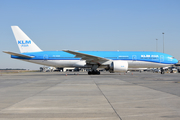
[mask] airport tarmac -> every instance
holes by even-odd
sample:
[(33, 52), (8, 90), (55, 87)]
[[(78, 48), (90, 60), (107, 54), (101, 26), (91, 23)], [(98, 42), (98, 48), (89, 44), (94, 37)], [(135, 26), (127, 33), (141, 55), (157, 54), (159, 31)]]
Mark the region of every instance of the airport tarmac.
[(170, 73), (162, 75), (157, 73), (148, 73), (144, 72), (140, 73), (133, 73), (121, 74), (115, 73), (111, 74), (107, 72), (103, 73), (100, 75), (87, 75), (87, 73), (78, 73), (79, 75), (73, 73), (73, 72), (65, 73), (55, 72), (51, 73), (31, 72), (25, 73), (3, 74), (0, 77), (0, 120), (11, 120), (9, 119), (18, 120), (180, 120), (180, 74), (170, 74)]

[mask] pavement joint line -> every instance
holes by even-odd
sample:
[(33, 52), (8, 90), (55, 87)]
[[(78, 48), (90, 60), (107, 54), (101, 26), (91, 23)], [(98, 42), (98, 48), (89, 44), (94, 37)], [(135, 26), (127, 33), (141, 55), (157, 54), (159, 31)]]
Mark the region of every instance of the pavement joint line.
[[(131, 103), (136, 103), (146, 101), (151, 101), (155, 100), (168, 99), (175, 98), (173, 97), (165, 97), (161, 98), (151, 99), (149, 98), (145, 100), (137, 100), (132, 102), (116, 102), (113, 104), (117, 104), (118, 103), (118, 104)], [(177, 97), (177, 96), (176, 95), (176, 97)]]
[(1, 112), (6, 109), (17, 104), (21, 102), (34, 96), (46, 90), (47, 90), (52, 87), (58, 85), (56, 84), (60, 84), (67, 80), (68, 79), (64, 79), (64, 80), (54, 84), (36, 93), (32, 95), (21, 100), (7, 107), (1, 109), (0, 112)]
[(141, 116), (153, 115), (158, 114), (167, 113), (165, 114), (175, 112), (179, 110), (174, 110), (171, 112), (162, 112), (156, 113), (158, 112), (154, 113), (144, 114), (132, 115), (122, 116), (124, 117), (128, 117)]
[(140, 86), (145, 88), (149, 88), (149, 89), (161, 92), (173, 95), (177, 97), (180, 97), (180, 96), (177, 95), (172, 93), (166, 92), (161, 90), (157, 90), (157, 89), (146, 86), (145, 85), (145, 84), (140, 83), (136, 83), (124, 80), (125, 79), (118, 79), (119, 81), (123, 81), (131, 84), (134, 85)]
[[(143, 87), (148, 88), (152, 90), (153, 90), (165, 93), (173, 95), (177, 97), (180, 97), (180, 96), (177, 95), (172, 93), (166, 92), (161, 90), (157, 90), (157, 89), (146, 86), (142, 86), (145, 84), (133, 83), (132, 84)], [(129, 83), (130, 83), (130, 82), (129, 81)]]
[(113, 110), (116, 114), (120, 120), (122, 120), (122, 119), (119, 114), (118, 114), (113, 106), (105, 95), (102, 91), (98, 85), (94, 80), (94, 78), (90, 77), (92, 78), (94, 83), (97, 87), (101, 93), (107, 101)]

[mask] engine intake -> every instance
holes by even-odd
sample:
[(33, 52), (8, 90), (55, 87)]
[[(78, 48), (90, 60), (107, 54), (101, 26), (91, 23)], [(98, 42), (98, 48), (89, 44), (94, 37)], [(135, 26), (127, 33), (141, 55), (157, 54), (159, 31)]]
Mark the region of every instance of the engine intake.
[(116, 60), (118, 61), (113, 61), (110, 65), (110, 70), (108, 71), (113, 72), (126, 72), (128, 69), (128, 62), (126, 61), (122, 61)]

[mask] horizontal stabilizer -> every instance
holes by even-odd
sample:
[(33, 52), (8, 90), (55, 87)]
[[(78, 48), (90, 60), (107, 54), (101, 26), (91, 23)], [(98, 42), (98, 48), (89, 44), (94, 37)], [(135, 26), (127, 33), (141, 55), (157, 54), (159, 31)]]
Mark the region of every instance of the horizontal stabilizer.
[(2, 51), (5, 53), (16, 56), (26, 58), (33, 58), (35, 56), (30, 56), (17, 53), (5, 51)]

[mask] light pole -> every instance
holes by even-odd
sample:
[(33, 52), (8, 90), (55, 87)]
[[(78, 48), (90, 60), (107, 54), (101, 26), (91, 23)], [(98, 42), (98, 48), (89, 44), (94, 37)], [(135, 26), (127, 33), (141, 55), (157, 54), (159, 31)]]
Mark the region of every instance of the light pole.
[(162, 33), (163, 35), (163, 54), (164, 52), (164, 32)]
[(156, 39), (156, 52), (158, 52), (158, 39)]

